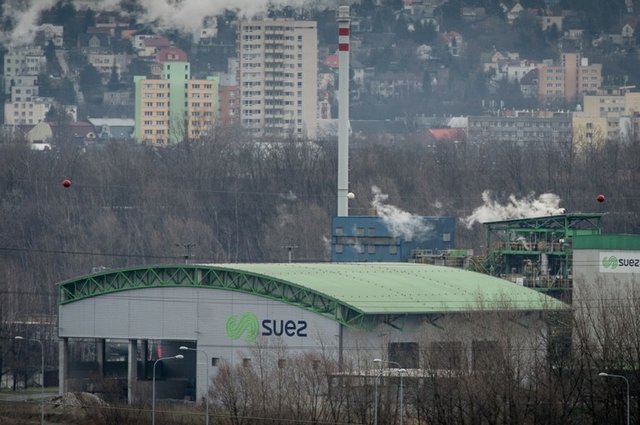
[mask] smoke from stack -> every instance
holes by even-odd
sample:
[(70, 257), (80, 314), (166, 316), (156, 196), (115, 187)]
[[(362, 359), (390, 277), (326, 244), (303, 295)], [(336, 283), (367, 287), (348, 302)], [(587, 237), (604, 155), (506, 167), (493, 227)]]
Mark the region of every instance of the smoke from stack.
[(460, 219), (469, 229), (476, 223), (482, 223), (514, 219), (519, 219), (564, 214), (565, 209), (559, 207), (561, 200), (558, 195), (551, 193), (543, 193), (536, 198), (534, 193), (519, 199), (514, 195), (510, 195), (507, 202), (503, 205), (493, 199), (491, 191), (486, 190), (482, 194), (483, 205), (477, 208), (469, 216)]
[(427, 235), (433, 228), (425, 223), (422, 217), (405, 211), (393, 205), (386, 203), (388, 195), (383, 193), (376, 185), (371, 187), (373, 198), (371, 205), (376, 211), (378, 216), (380, 217), (392, 236), (397, 237), (401, 237), (406, 240), (409, 240)]
[[(249, 18), (262, 14), (270, 7), (277, 8), (287, 6), (318, 10), (325, 9), (336, 6), (327, 0), (318, 1), (306, 0), (136, 0), (141, 11), (132, 15), (138, 23), (151, 24), (159, 32), (164, 30), (173, 29), (188, 33), (201, 28), (205, 19), (217, 16), (226, 10), (236, 11), (242, 18)], [(7, 45), (27, 44), (33, 41), (35, 34), (35, 29), (43, 12), (55, 6), (60, 0), (5, 0), (0, 15), (3, 21), (11, 21), (14, 29), (0, 35), (0, 42)], [(67, 2), (77, 9), (84, 9), (88, 7), (97, 12), (104, 11), (116, 11), (123, 13), (120, 0), (71, 0)]]

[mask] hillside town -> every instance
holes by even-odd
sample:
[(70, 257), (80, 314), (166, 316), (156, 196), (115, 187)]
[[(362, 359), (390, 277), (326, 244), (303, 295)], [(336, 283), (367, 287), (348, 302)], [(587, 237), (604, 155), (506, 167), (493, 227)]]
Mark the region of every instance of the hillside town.
[[(66, 142), (87, 146), (118, 142), (166, 146), (186, 140), (204, 140), (217, 128), (234, 126), (257, 138), (331, 139), (336, 137), (338, 70), (336, 9), (299, 10), (289, 7), (249, 19), (231, 11), (205, 19), (191, 33), (175, 30), (155, 31), (153, 25), (137, 22), (135, 13), (92, 10), (90, 2), (61, 3), (43, 13), (25, 37), (4, 42), (2, 86), (4, 136), (26, 140), (35, 149), (45, 150)], [(614, 139), (624, 141), (639, 137), (640, 90), (636, 90), (640, 12), (632, 0), (596, 16), (586, 13), (587, 3), (553, 0), (492, 2), (431, 0), (369, 1), (352, 3), (350, 89), (350, 136), (355, 140), (367, 139), (440, 141), (480, 143), (495, 140), (523, 143), (549, 141), (576, 147)]]
[(0, 0), (0, 305), (0, 423), (109, 425), (182, 424), (557, 425), (640, 423), (640, 291), (640, 49), (640, 0), (251, 0), (246, 2), (201, 0)]

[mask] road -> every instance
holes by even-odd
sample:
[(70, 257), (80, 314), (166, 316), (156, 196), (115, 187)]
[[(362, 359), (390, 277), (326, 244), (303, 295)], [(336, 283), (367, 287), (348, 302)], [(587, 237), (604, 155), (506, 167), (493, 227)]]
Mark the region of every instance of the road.
[(56, 57), (65, 77), (69, 78), (72, 81), (78, 105), (79, 106), (84, 104), (84, 99), (83, 94), (79, 87), (77, 79), (75, 75), (70, 73), (68, 64), (65, 57), (66, 50), (56, 49), (55, 51)]

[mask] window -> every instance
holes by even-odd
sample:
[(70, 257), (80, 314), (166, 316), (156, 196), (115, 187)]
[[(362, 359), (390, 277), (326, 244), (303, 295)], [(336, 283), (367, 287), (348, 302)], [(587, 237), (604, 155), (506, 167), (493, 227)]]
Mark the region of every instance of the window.
[(419, 368), (419, 347), (417, 343), (409, 342), (403, 342), (399, 343), (388, 343), (388, 357), (390, 362), (398, 363), (403, 369), (414, 369)]
[(344, 234), (344, 229), (341, 227), (336, 227), (335, 230), (335, 235), (338, 236), (343, 236)]
[(376, 246), (372, 244), (368, 244), (367, 247), (368, 254), (375, 254), (376, 252)]
[(445, 232), (444, 234), (443, 232), (442, 238), (443, 242), (450, 242), (451, 240), (451, 234), (447, 232)]
[(463, 351), (462, 343), (457, 341), (442, 341), (438, 342), (433, 342), (430, 344), (428, 361), (430, 367), (434, 369), (459, 370), (466, 367), (466, 363)]
[(364, 227), (358, 227), (356, 230), (356, 236), (361, 237), (365, 236), (365, 231)]
[(390, 245), (389, 248), (389, 254), (392, 255), (397, 255), (398, 251), (398, 249), (397, 245)]
[(498, 341), (478, 340), (472, 342), (472, 366), (474, 370), (490, 370), (502, 368), (502, 353), (497, 342)]

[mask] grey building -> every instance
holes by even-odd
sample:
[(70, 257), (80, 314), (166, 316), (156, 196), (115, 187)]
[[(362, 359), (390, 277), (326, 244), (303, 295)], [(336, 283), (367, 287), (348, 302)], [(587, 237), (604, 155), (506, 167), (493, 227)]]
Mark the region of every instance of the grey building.
[(467, 140), (474, 143), (479, 143), (500, 141), (507, 142), (518, 142), (522, 143), (547, 141), (570, 144), (572, 137), (571, 113), (561, 112), (540, 114), (536, 112), (520, 111), (512, 115), (506, 116), (468, 116)]

